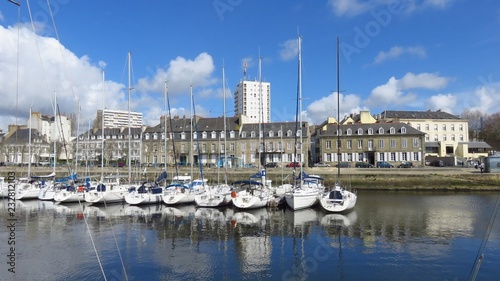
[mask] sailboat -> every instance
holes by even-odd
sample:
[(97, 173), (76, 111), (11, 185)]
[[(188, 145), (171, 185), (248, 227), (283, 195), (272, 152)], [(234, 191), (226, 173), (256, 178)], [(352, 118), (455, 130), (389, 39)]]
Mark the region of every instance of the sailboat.
[[(302, 165), (300, 165), (300, 175), (297, 179), (295, 176), (295, 170), (297, 165), (294, 165), (293, 175), (294, 185), (292, 190), (285, 193), (285, 199), (287, 204), (291, 209), (296, 210), (308, 208), (314, 206), (318, 201), (318, 197), (321, 191), (322, 190), (315, 186), (305, 185), (302, 175)], [(302, 147), (302, 133), (304, 128), (302, 126), (302, 102), (301, 104), (302, 96), (302, 89), (301, 72), (302, 68), (301, 45), (301, 38), (299, 35), (298, 40), (298, 80), (297, 103), (298, 103), (296, 115), (296, 140), (297, 138), (297, 134), (300, 134), (300, 140), (299, 144), (301, 156), (299, 160), (295, 159), (293, 161), (299, 162), (303, 160)], [(297, 144), (294, 149), (297, 150)], [(296, 152), (294, 156), (298, 156)]]
[(125, 194), (125, 200), (128, 204), (133, 205), (150, 204), (161, 203), (162, 201), (163, 188), (157, 183), (166, 179), (166, 172), (163, 172), (158, 178), (156, 182), (143, 182), (140, 187), (136, 188), (131, 188), (129, 193)]
[[(340, 176), (340, 145), (337, 145), (337, 152), (338, 158), (337, 160), (339, 164), (338, 166), (337, 180), (334, 186), (329, 190), (324, 193), (320, 196), (320, 204), (323, 210), (330, 213), (337, 213), (348, 212), (354, 208), (357, 200), (357, 196), (354, 192), (349, 190), (341, 183)], [(339, 39), (337, 36), (337, 143), (340, 142), (340, 82), (339, 43)]]

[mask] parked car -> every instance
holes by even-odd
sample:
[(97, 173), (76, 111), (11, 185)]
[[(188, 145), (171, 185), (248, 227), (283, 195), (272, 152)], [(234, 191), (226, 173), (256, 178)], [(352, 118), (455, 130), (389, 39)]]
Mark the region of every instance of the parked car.
[(395, 166), (389, 163), (390, 162), (382, 161), (378, 161), (377, 163), (377, 167), (380, 168), (392, 168)]
[(441, 160), (433, 160), (435, 161), (431, 161), (429, 165), (430, 166), (440, 167), (444, 167), (444, 162)]
[(346, 168), (350, 168), (351, 166), (352, 165), (348, 162), (341, 162), (337, 164), (336, 163), (335, 167)]
[(411, 168), (413, 167), (413, 163), (411, 162), (404, 161), (397, 167), (400, 168)]
[(365, 162), (357, 162), (355, 165), (356, 168), (373, 168), (374, 166), (375, 165)]
[(288, 164), (287, 163), (286, 167), (300, 167), (300, 163), (296, 162), (292, 162)]
[(267, 168), (276, 168), (278, 167), (278, 163), (274, 162), (268, 162), (270, 163), (266, 163), (265, 166)]
[(315, 163), (314, 166), (315, 167), (330, 167), (330, 165), (326, 163), (322, 162), (317, 162), (319, 163)]

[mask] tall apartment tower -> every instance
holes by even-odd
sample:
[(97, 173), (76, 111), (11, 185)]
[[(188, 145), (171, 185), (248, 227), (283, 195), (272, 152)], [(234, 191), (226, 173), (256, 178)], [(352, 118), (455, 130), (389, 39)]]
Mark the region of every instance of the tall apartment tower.
[(270, 114), (270, 82), (251, 81), (241, 80), (237, 86), (234, 95), (234, 107), (235, 115), (244, 115), (248, 117), (248, 123), (271, 123)]
[(142, 113), (138, 112), (132, 112), (117, 110), (113, 110), (106, 109), (102, 110), (97, 110), (97, 121), (95, 125), (96, 128), (101, 128), (103, 124), (105, 128), (121, 128), (128, 127), (130, 122), (130, 127), (135, 128), (140, 128), (143, 124)]

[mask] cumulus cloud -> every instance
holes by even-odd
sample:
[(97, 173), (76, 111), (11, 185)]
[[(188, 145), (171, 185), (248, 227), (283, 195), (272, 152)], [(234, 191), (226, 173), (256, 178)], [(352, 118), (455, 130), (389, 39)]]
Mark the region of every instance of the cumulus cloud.
[(453, 114), (455, 108), (457, 104), (457, 98), (455, 95), (449, 94), (440, 94), (432, 96), (426, 102), (428, 108), (432, 110), (440, 110), (449, 113)]
[(424, 48), (420, 47), (409, 47), (393, 46), (390, 50), (386, 52), (382, 51), (378, 54), (374, 60), (374, 64), (378, 64), (383, 62), (387, 60), (395, 59), (401, 56), (406, 54), (412, 56), (414, 56), (420, 58), (425, 58), (426, 56), (426, 52)]
[(170, 61), (169, 65), (166, 69), (158, 68), (152, 77), (143, 78), (138, 80), (138, 90), (144, 93), (151, 92), (163, 92), (164, 90), (165, 81), (168, 81), (168, 87), (169, 93), (176, 94), (182, 93), (184, 94), (189, 93), (189, 85), (193, 84), (194, 87), (203, 87), (210, 86), (218, 82), (218, 80), (212, 77), (215, 67), (212, 57), (204, 52), (192, 60), (181, 57), (178, 57)]
[(418, 74), (408, 73), (399, 80), (394, 77), (391, 77), (386, 84), (380, 85), (373, 89), (370, 96), (367, 101), (367, 104), (371, 106), (385, 106), (389, 105), (394, 106), (407, 105), (414, 102), (417, 98), (417, 95), (413, 93), (406, 93), (405, 90), (415, 89), (436, 90), (444, 88), (451, 79), (446, 77), (442, 77), (438, 75), (429, 73), (422, 73)]
[[(337, 118), (337, 94), (338, 93), (334, 92), (327, 96), (321, 98), (315, 101), (308, 105), (303, 115), (304, 121), (308, 121), (312, 124), (317, 124), (321, 123), (326, 120), (326, 117), (331, 116)], [(340, 116), (342, 119), (345, 115), (349, 115), (351, 113), (357, 113), (361, 110), (363, 110), (361, 106), (361, 100), (359, 96), (354, 94), (345, 95), (340, 93)]]
[(290, 39), (280, 44), (280, 48), (281, 48), (279, 52), (280, 56), (281, 59), (285, 61), (291, 60), (296, 58), (298, 54), (298, 44), (297, 39)]
[[(94, 62), (86, 55), (79, 57), (59, 43), (56, 39), (40, 35), (43, 31), (34, 33), (29, 25), (23, 24), (13, 27), (0, 27), (0, 80), (0, 96), (4, 99), (0, 106), (0, 129), (6, 130), (9, 124), (17, 123), (21, 125), (27, 123), (29, 108), (33, 104), (33, 111), (53, 115), (54, 90), (57, 94), (57, 99), (60, 112), (67, 115), (77, 112), (80, 104), (80, 115), (81, 131), (86, 130), (88, 123), (96, 118), (96, 111), (104, 108), (122, 110), (128, 110), (128, 93), (124, 84), (105, 79), (104, 88), (102, 71), (107, 63), (103, 61)], [(153, 76), (141, 79), (131, 92), (130, 109), (143, 113), (144, 123), (150, 125), (156, 125), (164, 109), (163, 102), (158, 102), (158, 95), (163, 93), (165, 79), (169, 80), (169, 91), (174, 97), (189, 93), (189, 83), (194, 84), (194, 92), (199, 99), (217, 95), (208, 87), (220, 80), (212, 77), (214, 66), (212, 57), (206, 53), (200, 53), (195, 59), (189, 59), (178, 57), (170, 61), (167, 67), (152, 72)], [(209, 111), (198, 105), (196, 109), (198, 115), (209, 116)], [(18, 29), (19, 27), (19, 64), (17, 63)]]
[[(356, 0), (329, 0), (328, 3), (334, 14), (338, 16), (345, 16), (350, 17), (359, 15), (371, 11), (371, 10), (382, 9), (395, 2), (392, 0), (368, 0), (364, 1)], [(409, 13), (426, 9), (444, 9), (449, 7), (456, 0), (417, 0), (415, 1), (401, 1), (399, 2), (398, 10)]]

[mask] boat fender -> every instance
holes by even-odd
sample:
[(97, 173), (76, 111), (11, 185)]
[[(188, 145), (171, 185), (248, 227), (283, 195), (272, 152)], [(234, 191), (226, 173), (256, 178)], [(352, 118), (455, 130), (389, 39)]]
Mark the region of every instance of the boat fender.
[(84, 192), (84, 187), (83, 186), (79, 186), (77, 191), (80, 192)]
[(237, 193), (234, 191), (231, 192), (231, 197), (234, 198), (238, 197), (237, 196)]

